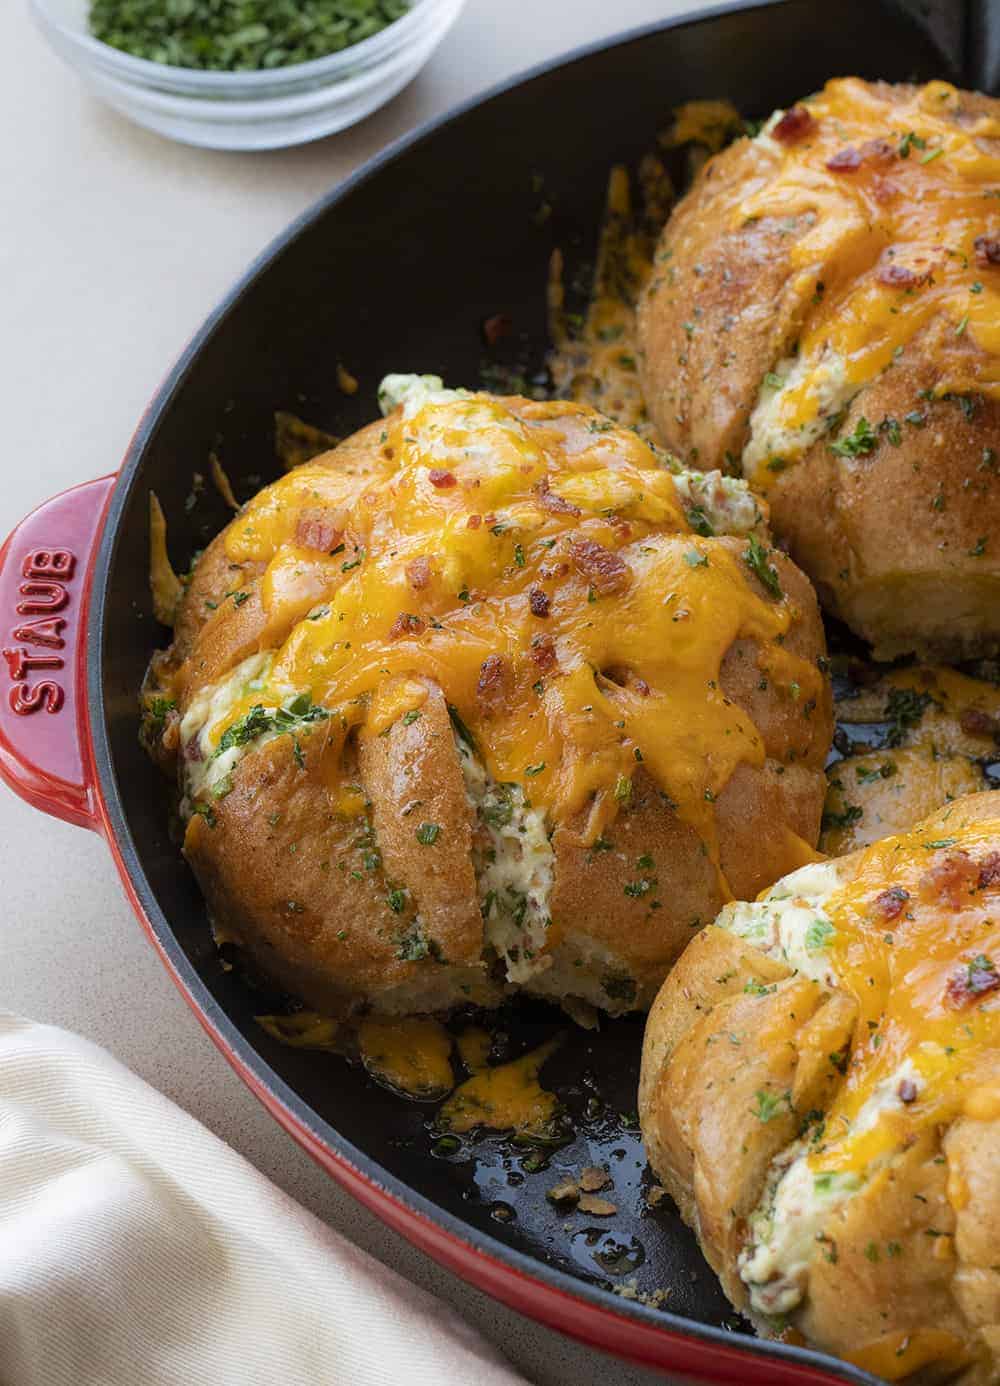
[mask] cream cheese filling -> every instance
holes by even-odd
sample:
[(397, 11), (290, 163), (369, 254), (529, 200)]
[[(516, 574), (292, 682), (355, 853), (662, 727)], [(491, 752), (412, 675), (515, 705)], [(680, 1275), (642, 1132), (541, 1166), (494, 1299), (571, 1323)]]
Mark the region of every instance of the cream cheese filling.
[(554, 874), (554, 855), (549, 839), (544, 812), (530, 805), (520, 784), (496, 784), (463, 738), (456, 735), (456, 746), (462, 768), (468, 800), (477, 817), (480, 832), (475, 835), (473, 857), (486, 940), (503, 960), (509, 982), (525, 983), (551, 964), (544, 952), (550, 922), (549, 900)]

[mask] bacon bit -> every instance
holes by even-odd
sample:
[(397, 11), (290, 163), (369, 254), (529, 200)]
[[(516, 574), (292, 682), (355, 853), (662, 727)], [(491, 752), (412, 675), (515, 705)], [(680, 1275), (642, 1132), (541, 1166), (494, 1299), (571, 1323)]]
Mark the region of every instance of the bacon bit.
[(552, 637), (547, 635), (537, 635), (532, 638), (531, 645), (531, 658), (541, 672), (548, 672), (555, 666), (557, 659), (555, 646)]
[(408, 613), (400, 613), (395, 619), (388, 633), (388, 638), (394, 641), (409, 635), (419, 635), (426, 628), (426, 622), (418, 616)]
[(582, 512), (577, 506), (549, 489), (548, 478), (544, 478), (536, 488), (537, 502), (542, 509), (554, 514), (564, 514), (580, 516)]
[(894, 920), (902, 914), (906, 905), (910, 898), (909, 893), (901, 887), (890, 887), (876, 896), (873, 904), (881, 919), (885, 921)]
[(467, 524), (467, 528), (475, 530), (480, 528), (482, 524), (482, 516), (478, 514), (473, 514), (468, 517)]
[(833, 155), (826, 163), (826, 169), (836, 172), (851, 172), (856, 170), (861, 166), (863, 159), (861, 152), (853, 146), (846, 146)]
[(897, 157), (896, 147), (888, 141), (883, 139), (873, 139), (863, 143), (860, 147), (860, 153), (865, 162), (890, 162)]
[(427, 473), (428, 479), (433, 486), (439, 489), (448, 489), (456, 485), (456, 477), (449, 471), (432, 467)]
[(511, 679), (509, 667), (502, 657), (494, 654), (487, 657), (482, 663), (477, 684), (477, 696), (486, 711), (497, 711), (506, 700), (510, 689)]
[(814, 129), (817, 122), (804, 106), (796, 105), (786, 111), (770, 132), (771, 136), (780, 142), (787, 144), (797, 142)]
[(895, 249), (891, 247), (882, 253), (876, 273), (878, 282), (893, 288), (910, 288), (926, 283), (932, 278), (933, 265), (928, 265), (923, 271), (897, 262), (895, 258)]
[(295, 534), (296, 543), (302, 547), (328, 553), (340, 542), (343, 536), (343, 529), (336, 524), (330, 512), (319, 508), (309, 508), (302, 511), (297, 522)]
[(993, 851), (986, 856), (980, 864), (980, 869), (977, 884), (979, 890), (985, 889), (1000, 881), (1000, 851)]
[(896, 150), (889, 142), (879, 139), (865, 141), (860, 147), (846, 146), (835, 154), (827, 161), (826, 166), (829, 170), (837, 172), (854, 172), (864, 163), (884, 163), (896, 157)]
[(981, 709), (971, 707), (964, 710), (960, 719), (960, 727), (963, 733), (972, 736), (988, 738), (996, 738), (1000, 732), (1000, 725), (995, 717)]
[(958, 850), (947, 854), (933, 864), (921, 879), (921, 890), (926, 898), (942, 900), (955, 910), (962, 908), (967, 902), (967, 898), (975, 887), (979, 872), (978, 866), (964, 850)]
[(628, 590), (632, 580), (632, 572), (628, 565), (618, 554), (591, 540), (573, 540), (570, 545), (570, 556), (579, 571), (601, 595), (618, 595)]
[(1000, 974), (993, 959), (983, 954), (979, 954), (953, 972), (946, 986), (946, 1000), (954, 1006), (961, 1007), (1000, 987)]
[(430, 558), (421, 556), (407, 563), (405, 567), (406, 576), (412, 588), (418, 591), (425, 589), (429, 585), (431, 578)]
[(507, 314), (501, 313), (486, 318), (482, 325), (482, 331), (485, 342), (490, 346), (494, 346), (501, 340), (509, 336), (513, 327), (512, 318)]
[(185, 744), (183, 751), (183, 760), (190, 762), (199, 762), (205, 758), (197, 737), (194, 737)]
[(977, 236), (973, 242), (976, 264), (981, 267), (986, 268), (1000, 265), (1000, 235), (995, 234)]
[(900, 1082), (897, 1089), (897, 1094), (901, 1102), (905, 1104), (910, 1104), (914, 1102), (918, 1095), (918, 1090), (916, 1084), (910, 1079), (903, 1078)]
[(548, 617), (550, 610), (550, 598), (541, 588), (531, 587), (529, 594), (529, 604), (531, 612), (534, 616), (541, 618)]

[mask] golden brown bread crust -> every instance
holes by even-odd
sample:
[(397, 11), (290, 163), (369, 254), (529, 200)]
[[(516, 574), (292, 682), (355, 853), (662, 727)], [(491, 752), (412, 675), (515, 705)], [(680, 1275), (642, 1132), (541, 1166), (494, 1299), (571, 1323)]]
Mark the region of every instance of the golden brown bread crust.
[[(1000, 500), (1000, 401), (982, 396), (927, 398), (963, 358), (985, 358), (969, 331), (956, 335), (955, 321), (939, 312), (888, 368), (861, 387), (835, 425), (839, 438), (850, 436), (863, 416), (875, 430), (877, 443), (867, 454), (841, 457), (830, 450), (831, 435), (819, 437), (791, 466), (766, 478), (774, 532), (815, 583), (823, 604), (873, 644), (880, 659), (915, 650), (927, 657), (964, 658), (996, 652), (1000, 633)], [(765, 376), (792, 354), (824, 283), (844, 274), (844, 264), (816, 262), (812, 280), (794, 260), (796, 246), (823, 224), (823, 197), (813, 209), (741, 220), (737, 212), (744, 198), (768, 187), (781, 163), (773, 141), (740, 139), (708, 162), (664, 229), (652, 275), (639, 307), (640, 372), (649, 412), (664, 442), (691, 466), (738, 466), (750, 438), (750, 421)], [(952, 123), (963, 127), (978, 115), (997, 116), (1000, 103), (974, 93), (963, 93)], [(893, 105), (913, 97), (914, 87), (863, 84)], [(982, 197), (982, 232), (997, 231), (990, 200)], [(1000, 271), (988, 265), (979, 272), (989, 287)], [(871, 129), (872, 138), (887, 136), (885, 128)], [(996, 150), (995, 138), (979, 142)]]
[[(749, 1300), (737, 1260), (748, 1241), (748, 1218), (761, 1202), (772, 1160), (799, 1138), (805, 1114), (824, 1114), (844, 1079), (830, 1057), (850, 1052), (858, 1005), (847, 992), (820, 987), (727, 930), (711, 925), (694, 938), (664, 984), (647, 1018), (639, 1094), (640, 1119), (650, 1165), (690, 1224), (734, 1305), (748, 1312)], [(791, 1323), (807, 1340), (882, 1375), (924, 1383), (956, 1379), (980, 1386), (1000, 1380), (1000, 1108), (1000, 1076), (995, 1068), (975, 1068), (976, 1080), (986, 1082), (987, 1101), (940, 1127), (925, 1127), (825, 1218), (808, 1262), (808, 1290)], [(927, 838), (997, 817), (996, 799), (989, 792), (964, 799), (926, 821)], [(850, 882), (862, 860), (860, 851), (837, 862), (842, 881)], [(760, 1094), (789, 1095), (761, 1119)], [(776, 1325), (757, 1317), (757, 1327), (772, 1334)]]
[[(407, 1012), (446, 1009), (459, 997), (481, 1005), (497, 1004), (503, 989), (490, 981), (482, 962), (482, 931), (470, 861), (471, 817), (460, 782), (448, 713), (439, 691), (430, 688), (421, 719), (421, 732), (397, 722), (388, 737), (364, 742), (357, 750), (356, 772), (371, 808), (370, 817), (345, 817), (332, 809), (323, 757), (333, 750), (328, 721), (298, 735), (304, 766), (297, 764), (292, 737), (282, 737), (263, 743), (236, 765), (232, 790), (214, 805), (212, 825), (199, 813), (189, 820), (183, 849), (204, 890), (219, 938), (239, 943), (262, 972), (324, 1014), (339, 1016), (354, 1010), (360, 998), (380, 996), (386, 1008)], [(412, 860), (405, 814), (415, 798), (450, 828), (419, 860)], [(400, 956), (419, 912), (427, 951), (412, 961)], [(390, 893), (404, 889), (406, 899), (398, 912), (390, 906)]]
[[(496, 1004), (509, 989), (485, 940), (473, 848), (477, 829), (444, 696), (434, 679), (421, 679), (426, 695), (417, 720), (396, 718), (377, 734), (321, 720), (248, 746), (232, 773), (232, 789), (189, 821), (184, 851), (205, 891), (220, 937), (239, 942), (260, 970), (324, 1013), (342, 1015), (360, 1007), (393, 1012), (446, 1010), (457, 1004)], [(725, 899), (720, 878), (695, 831), (681, 820), (652, 779), (637, 767), (631, 796), (597, 846), (582, 839), (589, 807), (553, 832), (548, 965), (526, 988), (557, 999), (581, 999), (615, 1013), (649, 1005), (671, 964), (699, 926), (715, 914)], [(720, 665), (721, 690), (753, 721), (763, 745), (763, 765), (740, 764), (715, 803), (721, 871), (734, 893), (753, 894), (808, 857), (816, 840), (825, 786), (823, 764), (833, 730), (830, 691), (824, 679), (814, 701), (787, 694), (787, 672), (771, 663), (798, 656), (815, 665), (825, 650), (822, 626), (811, 585), (782, 553), (769, 555), (794, 614), (784, 642), (773, 654), (754, 638), (735, 640)], [(172, 688), (182, 718), (197, 698), (261, 649), (273, 648), (287, 633), (268, 618), (261, 596), (263, 563), (232, 564), (225, 552), (225, 531), (206, 549), (187, 588), (170, 656), (157, 662), (157, 675)], [(376, 423), (312, 463), (365, 478), (385, 433)], [(355, 784), (365, 813), (351, 818), (338, 796), (345, 776)], [(743, 562), (746, 541), (722, 536), (712, 541)], [(429, 844), (415, 835), (422, 822), (440, 828)], [(748, 584), (767, 595), (748, 568)]]

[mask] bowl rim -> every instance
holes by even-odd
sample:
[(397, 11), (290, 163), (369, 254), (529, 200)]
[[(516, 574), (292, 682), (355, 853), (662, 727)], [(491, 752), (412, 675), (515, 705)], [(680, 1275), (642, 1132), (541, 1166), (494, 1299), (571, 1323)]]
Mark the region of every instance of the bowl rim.
[(243, 88), (249, 93), (291, 83), (308, 85), (354, 75), (347, 70), (360, 63), (370, 67), (391, 56), (411, 38), (417, 38), (432, 12), (446, 7), (448, 0), (410, 0), (410, 9), (377, 33), (332, 54), (299, 63), (248, 71), (222, 71), (183, 67), (134, 56), (96, 38), (89, 31), (76, 29), (55, 16), (48, 0), (28, 0), (40, 26), (51, 28), (89, 64), (117, 71), (120, 77), (141, 85), (170, 86), (202, 91), (207, 95), (228, 89)]
[[(413, 147), (433, 138), (441, 128), (535, 78), (655, 34), (742, 12), (775, 8), (786, 0), (717, 0), (713, 3), (590, 41), (512, 74), (398, 137), (300, 214), (260, 252), (209, 313), (178, 356), (140, 418), (112, 491), (91, 573), (86, 610), (86, 696), (83, 702), (83, 739), (90, 762), (102, 825), (128, 898), (179, 990), (228, 1062), (281, 1125), (350, 1192), (415, 1245), (485, 1293), (552, 1328), (642, 1366), (694, 1373), (695, 1379), (795, 1386), (881, 1386), (877, 1378), (860, 1368), (818, 1350), (747, 1335), (613, 1295), (471, 1226), (389, 1171), (333, 1127), (282, 1079), (223, 1009), (186, 955), (142, 868), (119, 788), (112, 753), (106, 702), (105, 612), (111, 567), (120, 542), (124, 514), (139, 480), (147, 447), (209, 339), (268, 268), (309, 228)], [(717, 1375), (712, 1374), (711, 1355), (718, 1354)]]

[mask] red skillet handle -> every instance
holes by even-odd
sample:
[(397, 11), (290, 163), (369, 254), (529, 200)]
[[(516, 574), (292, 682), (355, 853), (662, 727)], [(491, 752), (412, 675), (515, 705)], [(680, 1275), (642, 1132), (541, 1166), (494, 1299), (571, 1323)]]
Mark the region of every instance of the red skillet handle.
[(0, 553), (0, 776), (13, 790), (33, 806), (83, 827), (99, 827), (87, 749), (86, 711), (85, 614), (92, 564), (115, 476), (107, 476), (70, 489), (35, 509), (9, 536)]

